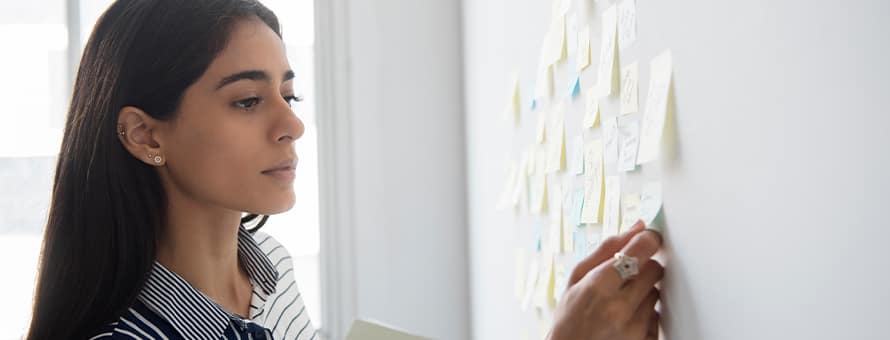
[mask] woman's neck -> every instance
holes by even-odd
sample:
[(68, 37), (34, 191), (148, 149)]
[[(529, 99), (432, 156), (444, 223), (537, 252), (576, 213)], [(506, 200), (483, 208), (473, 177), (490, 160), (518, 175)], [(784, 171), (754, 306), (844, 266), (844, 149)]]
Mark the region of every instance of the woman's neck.
[(157, 259), (161, 264), (179, 275), (197, 289), (229, 311), (245, 316), (248, 314), (252, 288), (247, 273), (239, 266), (238, 253), (238, 231), (240, 224), (241, 212), (216, 209), (197, 204), (193, 201), (169, 197), (168, 216), (158, 241)]

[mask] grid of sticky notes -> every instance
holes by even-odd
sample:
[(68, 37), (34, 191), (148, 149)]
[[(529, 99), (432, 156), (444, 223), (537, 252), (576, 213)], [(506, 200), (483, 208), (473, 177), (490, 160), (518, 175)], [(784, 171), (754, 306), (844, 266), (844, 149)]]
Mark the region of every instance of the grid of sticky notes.
[[(554, 0), (548, 27), (533, 74), (512, 73), (508, 78), (507, 104), (504, 113), (508, 128), (521, 132), (512, 135), (519, 150), (512, 150), (498, 207), (516, 214), (518, 240), (524, 240), (515, 249), (515, 291), (518, 309), (536, 315), (539, 334), (532, 333), (531, 338), (545, 337), (555, 306), (567, 287), (569, 277), (576, 263), (587, 257), (605, 237), (617, 234), (641, 220), (651, 227), (662, 210), (662, 186), (658, 176), (639, 174), (660, 158), (664, 127), (670, 108), (673, 63), (671, 50), (665, 49), (640, 62), (631, 57), (637, 38), (636, 0), (600, 1)], [(644, 93), (640, 91), (638, 81), (647, 71), (649, 81)], [(599, 45), (599, 54), (591, 49)], [(643, 102), (638, 96), (645, 93)]]

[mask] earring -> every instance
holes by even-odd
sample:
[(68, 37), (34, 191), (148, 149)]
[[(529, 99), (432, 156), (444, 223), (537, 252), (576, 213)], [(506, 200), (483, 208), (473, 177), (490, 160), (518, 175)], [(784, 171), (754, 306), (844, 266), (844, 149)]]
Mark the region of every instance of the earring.
[(160, 164), (162, 160), (162, 157), (158, 155), (156, 155), (148, 154), (148, 158), (152, 160), (157, 164)]
[(118, 125), (118, 131), (119, 135), (123, 136), (126, 135), (126, 132), (123, 126), (124, 125)]

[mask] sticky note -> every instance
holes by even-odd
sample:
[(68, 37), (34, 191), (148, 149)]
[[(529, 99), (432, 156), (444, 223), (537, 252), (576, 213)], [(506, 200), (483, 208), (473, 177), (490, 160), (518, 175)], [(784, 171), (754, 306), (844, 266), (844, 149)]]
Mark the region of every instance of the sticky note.
[(598, 139), (588, 142), (585, 146), (585, 166), (584, 187), (585, 193), (584, 204), (582, 210), (581, 223), (599, 223), (602, 209), (603, 183), (603, 172), (602, 141)]
[(562, 249), (564, 252), (571, 253), (573, 250), (574, 242), (573, 238), (574, 234), (574, 225), (570, 223), (562, 223), (562, 234), (563, 244)]
[(658, 226), (654, 226), (653, 223), (657, 217), (662, 207), (662, 188), (660, 182), (649, 182), (644, 185), (641, 192), (640, 217), (645, 223), (648, 229), (657, 229)]
[(566, 15), (557, 15), (552, 22), (552, 26), (549, 35), (550, 49), (549, 47), (550, 57), (549, 61), (553, 64), (556, 64), (565, 59), (566, 55)]
[(637, 62), (634, 62), (621, 69), (621, 82), (620, 105), (620, 113), (623, 115), (638, 112), (638, 83), (639, 67)]
[(541, 270), (537, 290), (535, 305), (540, 308), (545, 309), (555, 305), (554, 292), (554, 286), (555, 282), (554, 273), (554, 259), (552, 254), (544, 254), (544, 265)]
[(574, 247), (575, 262), (579, 262), (585, 258), (586, 258), (589, 252), (588, 249), (587, 233), (585, 229), (579, 229), (574, 232), (573, 238), (574, 240)]
[(603, 236), (607, 237), (608, 236), (617, 235), (619, 231), (620, 222), (619, 218), (620, 214), (619, 206), (620, 194), (620, 180), (619, 176), (605, 176), (605, 197), (603, 223)]
[(635, 119), (619, 127), (619, 142), (620, 146), (619, 151), (619, 160), (617, 170), (622, 172), (633, 171), (636, 166), (636, 160), (639, 142), (639, 124)]
[(641, 195), (638, 193), (630, 193), (622, 196), (620, 204), (621, 204), (621, 226), (619, 231), (623, 231), (628, 229), (634, 225), (640, 218), (640, 211)]
[(537, 154), (534, 145), (527, 150), (528, 164), (527, 172), (529, 176), (535, 174), (536, 166), (537, 163), (535, 157)]
[(552, 209), (550, 209), (551, 219), (550, 224), (548, 242), (549, 240), (549, 248), (556, 254), (562, 253), (563, 249), (563, 240), (562, 236), (563, 220), (563, 196), (558, 186), (554, 186), (552, 196), (551, 194), (552, 204)]
[(571, 149), (572, 151), (571, 164), (570, 168), (572, 173), (579, 175), (584, 173), (584, 160), (583, 156), (584, 152), (583, 147), (583, 138), (580, 136), (575, 136), (572, 141), (572, 145)]
[(570, 88), (569, 96), (572, 98), (576, 98), (580, 93), (580, 77), (575, 77)]
[(672, 73), (672, 60), (671, 51), (669, 50), (659, 55), (652, 60), (650, 64), (652, 72), (651, 78), (649, 84), (645, 110), (643, 116), (640, 138), (640, 144), (637, 159), (637, 164), (641, 165), (654, 160), (658, 158), (664, 126), (669, 96)]
[(565, 136), (564, 119), (562, 110), (558, 109), (555, 112), (554, 122), (550, 129), (551, 135), (548, 143), (547, 170), (549, 172), (555, 172), (565, 169)]
[(603, 127), (604, 163), (609, 164), (615, 164), (618, 160), (619, 143), (618, 128), (618, 121), (615, 117), (603, 120)]
[(546, 113), (542, 111), (538, 116), (536, 135), (536, 142), (539, 144), (544, 144), (546, 136), (546, 131), (547, 117)]
[(534, 295), (537, 290), (537, 285), (540, 274), (539, 263), (536, 257), (530, 261), (528, 272), (526, 270), (526, 278), (524, 288), (524, 296), (522, 302), (522, 310), (527, 311), (531, 307), (533, 300)]
[(518, 74), (514, 74), (512, 83), (510, 91), (510, 99), (509, 104), (511, 108), (513, 114), (514, 122), (518, 125), (520, 117), (521, 106), (520, 101), (520, 82)]
[(517, 168), (514, 162), (510, 162), (507, 168), (507, 172), (505, 178), (505, 182), (499, 199), (496, 207), (500, 210), (505, 209), (509, 206), (511, 202), (515, 184), (516, 184)]
[(538, 73), (535, 90), (535, 96), (537, 99), (548, 98), (552, 96), (553, 90), (553, 71), (551, 65), (543, 65), (540, 69)]
[(636, 40), (637, 31), (636, 30), (636, 11), (635, 0), (622, 0), (618, 5), (618, 44), (620, 49), (624, 49), (633, 45)]
[(522, 195), (525, 191), (525, 187), (527, 186), (527, 175), (525, 170), (527, 167), (527, 160), (523, 159), (519, 166), (516, 170), (515, 175), (515, 182), (511, 196), (511, 203), (514, 207), (518, 207), (521, 201)]
[(576, 59), (577, 61), (577, 71), (580, 72), (587, 68), (590, 64), (590, 27), (584, 24), (578, 34), (578, 47)]
[(534, 177), (534, 182), (532, 192), (533, 196), (532, 205), (531, 209), (532, 213), (539, 214), (546, 212), (547, 208), (547, 177), (545, 173), (538, 171)]
[(568, 277), (565, 266), (560, 263), (556, 263), (554, 270), (554, 299), (555, 303), (559, 302), (567, 287)]
[(546, 172), (547, 160), (547, 150), (543, 147), (536, 150), (537, 155), (535, 156), (536, 166), (536, 173), (540, 174), (544, 174)]
[(597, 91), (595, 87), (588, 90), (585, 94), (585, 113), (583, 121), (583, 126), (586, 128), (591, 128), (595, 127), (599, 119), (599, 105)]
[(613, 83), (614, 77), (613, 73), (614, 67), (615, 52), (617, 23), (617, 9), (614, 4), (606, 10), (602, 16), (602, 41), (598, 71), (598, 87), (600, 91), (599, 96), (608, 96), (612, 94), (613, 90)]
[(572, 225), (578, 227), (582, 226), (581, 220), (582, 212), (584, 201), (584, 189), (578, 189), (573, 192), (572, 207), (570, 217), (572, 218), (571, 221)]
[(534, 227), (534, 237), (533, 241), (532, 248), (533, 249), (538, 252), (542, 251), (542, 226), (540, 223), (536, 223)]

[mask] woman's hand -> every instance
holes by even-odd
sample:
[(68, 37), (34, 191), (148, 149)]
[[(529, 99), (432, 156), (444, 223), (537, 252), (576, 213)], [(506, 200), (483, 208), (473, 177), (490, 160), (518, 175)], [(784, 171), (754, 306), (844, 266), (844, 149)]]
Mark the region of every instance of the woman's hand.
[[(663, 267), (651, 258), (661, 246), (661, 238), (658, 233), (644, 229), (643, 221), (639, 221), (629, 230), (621, 235), (609, 237), (588, 257), (577, 264), (570, 277), (566, 291), (556, 308), (553, 327), (548, 340), (649, 340), (658, 338), (659, 315), (654, 308), (659, 298), (659, 292), (654, 286), (663, 276)], [(639, 261), (639, 274), (624, 282), (613, 264), (616, 260), (612, 256), (619, 251), (627, 256), (636, 257)]]

